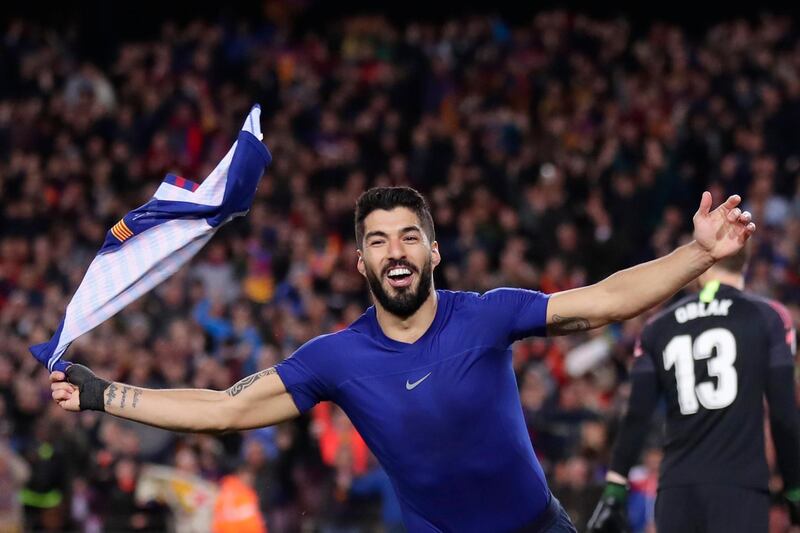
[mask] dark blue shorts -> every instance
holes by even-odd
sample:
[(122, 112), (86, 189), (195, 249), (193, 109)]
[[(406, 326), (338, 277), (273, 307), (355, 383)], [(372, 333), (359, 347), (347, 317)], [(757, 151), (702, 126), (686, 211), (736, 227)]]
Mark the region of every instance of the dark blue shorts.
[(545, 510), (534, 522), (523, 527), (513, 533), (577, 533), (576, 529), (569, 517), (555, 496), (551, 494), (549, 503)]

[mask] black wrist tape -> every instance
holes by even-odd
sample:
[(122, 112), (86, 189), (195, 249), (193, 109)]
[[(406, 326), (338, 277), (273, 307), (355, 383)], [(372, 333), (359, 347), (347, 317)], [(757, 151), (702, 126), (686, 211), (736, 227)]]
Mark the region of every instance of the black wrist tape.
[(110, 381), (97, 377), (93, 372), (83, 365), (73, 364), (66, 371), (69, 382), (79, 387), (79, 401), (81, 411), (86, 410), (105, 411), (104, 404), (104, 393), (106, 389), (111, 383)]
[(100, 378), (96, 378), (89, 381), (79, 388), (80, 394), (80, 406), (81, 410), (88, 410), (105, 411), (104, 404), (104, 392), (111, 382)]

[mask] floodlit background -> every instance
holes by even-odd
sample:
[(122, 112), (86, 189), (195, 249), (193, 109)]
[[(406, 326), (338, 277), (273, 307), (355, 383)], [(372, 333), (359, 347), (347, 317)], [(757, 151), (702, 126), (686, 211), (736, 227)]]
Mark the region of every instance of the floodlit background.
[[(797, 21), (779, 14), (669, 12), (554, 5), (484, 7), (471, 1), (457, 14), (440, 7), (375, 6), (286, 0), (199, 7), (186, 2), (114, 7), (111, 2), (23, 3), (0, 14), (0, 531), (202, 531), (214, 523), (227, 532), (224, 493), (254, 504), (254, 523), (265, 521), (272, 533), (303, 531), (342, 532), (403, 531), (390, 484), (341, 410), (323, 403), (309, 416), (277, 427), (221, 437), (173, 434), (94, 413), (65, 414), (50, 400), (47, 374), (27, 352), (27, 346), (48, 339), (111, 224), (148, 199), (166, 172), (201, 179), (226, 151), (252, 102), (261, 102), (266, 143), (275, 157), (249, 215), (224, 227), (193, 262), (166, 283), (72, 346), (67, 357), (87, 364), (103, 377), (146, 387), (227, 387), (243, 376), (277, 363), (306, 340), (347, 326), (369, 305), (364, 282), (355, 269), (352, 213), (356, 197), (371, 185), (410, 185), (425, 193), (432, 207), (443, 263), (435, 273), (436, 288), (479, 291), (509, 285), (553, 292), (591, 283), (620, 268), (664, 254), (688, 238), (700, 194), (707, 187), (718, 200), (736, 191), (759, 225), (748, 282), (751, 291), (781, 300), (800, 321), (800, 43)], [(587, 334), (521, 341), (514, 346), (514, 362), (529, 432), (553, 490), (581, 530), (599, 496), (618, 419), (628, 395), (626, 366), (644, 317)], [(637, 532), (650, 531), (662, 437), (656, 420), (647, 450), (632, 475), (631, 518)], [(774, 507), (774, 532), (786, 530), (786, 513)]]

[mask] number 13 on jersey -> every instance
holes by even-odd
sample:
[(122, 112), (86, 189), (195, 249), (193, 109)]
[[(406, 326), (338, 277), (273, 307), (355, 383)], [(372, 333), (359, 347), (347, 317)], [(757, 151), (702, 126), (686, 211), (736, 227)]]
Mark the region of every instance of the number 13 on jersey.
[[(665, 371), (675, 366), (675, 374), (680, 412), (685, 415), (695, 414), (701, 405), (707, 409), (720, 409), (728, 406), (735, 400), (738, 390), (738, 379), (734, 364), (737, 354), (737, 348), (735, 338), (729, 330), (722, 328), (713, 328), (702, 333), (692, 342), (691, 335), (681, 335), (673, 337), (664, 349), (663, 360)], [(697, 384), (694, 369), (696, 360), (707, 360), (708, 374), (717, 378), (717, 386), (708, 381)]]

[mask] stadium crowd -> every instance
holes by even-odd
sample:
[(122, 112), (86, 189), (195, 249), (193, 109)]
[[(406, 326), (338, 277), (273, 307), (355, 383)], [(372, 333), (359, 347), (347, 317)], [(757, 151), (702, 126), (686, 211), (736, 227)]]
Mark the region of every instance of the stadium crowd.
[[(278, 427), (222, 436), (172, 434), (89, 412), (67, 415), (50, 400), (48, 373), (28, 354), (27, 346), (48, 340), (108, 229), (128, 211), (148, 200), (167, 171), (200, 181), (225, 153), (252, 102), (262, 103), (265, 140), (274, 158), (249, 215), (224, 227), (192, 263), (148, 295), (72, 345), (66, 358), (85, 363), (102, 376), (145, 387), (203, 387), (223, 390), (245, 375), (279, 362), (305, 341), (348, 325), (369, 305), (365, 284), (355, 269), (353, 210), (357, 196), (371, 185), (410, 184), (425, 194), (431, 204), (443, 261), (434, 278), (438, 289), (483, 291), (498, 286), (527, 287), (550, 293), (593, 282), (622, 267), (665, 254), (690, 236), (692, 215), (706, 187), (717, 198), (740, 192), (758, 224), (748, 282), (752, 291), (782, 300), (800, 322), (800, 41), (794, 20), (777, 17), (721, 23), (696, 36), (664, 23), (635, 29), (624, 19), (598, 19), (555, 10), (515, 23), (483, 15), (400, 27), (379, 16), (348, 17), (322, 31), (298, 31), (284, 11), (257, 23), (165, 23), (156, 39), (117, 43), (110, 64), (93, 64), (80, 55), (73, 31), (16, 20), (0, 31), (0, 531), (42, 530), (119, 531), (164, 530), (197, 531), (199, 522), (227, 532), (244, 519), (231, 509), (246, 509), (251, 532), (262, 519), (272, 532), (403, 531), (392, 487), (345, 416), (335, 406), (319, 405), (311, 415)], [(627, 391), (626, 366), (645, 316), (587, 334), (521, 341), (513, 349), (525, 419), (552, 488), (580, 529), (584, 526), (602, 488), (611, 443)], [(657, 481), (660, 437), (655, 424), (649, 447), (632, 477), (631, 515), (636, 531), (649, 531)], [(776, 506), (775, 531), (787, 520)]]

